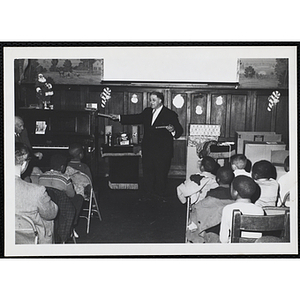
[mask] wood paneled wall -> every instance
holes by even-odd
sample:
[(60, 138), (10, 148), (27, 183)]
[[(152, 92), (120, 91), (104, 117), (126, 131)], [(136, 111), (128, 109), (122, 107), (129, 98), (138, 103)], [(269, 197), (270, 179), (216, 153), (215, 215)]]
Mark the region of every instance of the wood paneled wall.
[[(108, 102), (105, 109), (100, 108), (100, 112), (119, 114), (132, 114), (141, 112), (148, 104), (149, 95), (151, 91), (159, 91), (165, 94), (165, 105), (176, 112), (184, 129), (183, 137), (175, 141), (175, 151), (170, 174), (177, 175), (184, 175), (186, 160), (186, 139), (190, 123), (207, 124), (221, 124), (221, 130), (220, 141), (235, 141), (235, 131), (273, 131), (282, 134), (282, 140), (288, 145), (289, 138), (288, 107), (288, 90), (280, 90), (281, 96), (280, 101), (271, 113), (267, 111), (268, 97), (274, 90), (261, 90), (255, 89), (247, 90), (238, 89), (236, 85), (230, 84), (211, 84), (205, 85), (184, 83), (122, 82), (107, 81), (98, 86), (74, 86), (58, 85), (53, 87), (54, 95), (52, 99), (55, 109), (84, 109), (86, 103), (91, 102), (100, 104), (100, 94), (105, 86), (112, 90), (112, 97)], [(16, 106), (28, 106), (32, 103), (36, 103), (34, 85), (27, 84), (16, 87)], [(131, 132), (131, 126), (123, 126), (119, 123), (108, 119), (98, 117), (98, 123), (100, 142), (104, 142), (104, 131), (105, 125), (113, 125), (113, 132), (116, 134), (120, 132)], [(178, 93), (184, 98), (184, 105), (180, 108), (176, 108), (171, 102)], [(141, 127), (141, 136), (144, 131)]]

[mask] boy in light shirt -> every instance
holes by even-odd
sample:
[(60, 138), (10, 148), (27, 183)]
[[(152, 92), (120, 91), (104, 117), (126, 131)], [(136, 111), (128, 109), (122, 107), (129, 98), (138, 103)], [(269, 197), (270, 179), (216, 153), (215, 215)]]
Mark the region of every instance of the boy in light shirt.
[(284, 161), (284, 169), (286, 172), (286, 174), (285, 174), (279, 178), (278, 182), (279, 186), (279, 189), (280, 199), (278, 199), (277, 206), (279, 206), (283, 205), (287, 207), (290, 207), (290, 199), (287, 195), (296, 183), (292, 176), (291, 177), (291, 173), (289, 170), (289, 157), (288, 155)]
[(186, 197), (191, 197), (191, 204), (197, 203), (199, 201), (203, 200), (206, 196), (206, 195), (209, 190), (217, 188), (219, 185), (216, 180), (216, 176), (212, 173), (216, 170), (217, 165), (216, 161), (210, 156), (204, 156), (201, 161), (199, 168), (201, 173), (193, 174), (188, 179), (177, 187), (177, 195), (179, 199), (183, 204), (186, 203)]
[[(232, 226), (233, 210), (237, 209), (241, 211), (242, 214), (253, 215), (264, 215), (264, 212), (262, 208), (254, 204), (251, 199), (256, 191), (257, 185), (253, 179), (245, 175), (241, 175), (234, 178), (231, 187), (231, 192), (232, 198), (236, 200), (236, 202), (225, 206), (222, 212), (222, 216), (219, 236), (221, 243), (230, 243), (231, 237)], [(242, 232), (242, 237), (255, 238), (260, 238), (262, 233)]]
[(260, 188), (260, 195), (258, 199), (254, 204), (262, 207), (265, 206), (275, 206), (277, 201), (278, 195), (279, 185), (276, 179), (276, 169), (271, 162), (266, 160), (262, 160), (257, 162), (253, 165), (252, 172), (252, 177), (259, 186)]

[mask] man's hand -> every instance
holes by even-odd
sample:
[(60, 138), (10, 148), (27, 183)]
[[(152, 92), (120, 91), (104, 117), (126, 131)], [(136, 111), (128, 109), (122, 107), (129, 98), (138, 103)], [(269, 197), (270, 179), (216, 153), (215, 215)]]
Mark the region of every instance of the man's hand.
[(34, 156), (38, 158), (40, 161), (43, 157), (43, 154), (41, 152), (38, 152), (34, 153)]
[(114, 114), (110, 114), (110, 118), (114, 121), (120, 121), (120, 115)]
[(173, 125), (170, 124), (166, 126), (166, 128), (170, 133), (171, 131), (171, 133), (175, 131), (175, 129)]

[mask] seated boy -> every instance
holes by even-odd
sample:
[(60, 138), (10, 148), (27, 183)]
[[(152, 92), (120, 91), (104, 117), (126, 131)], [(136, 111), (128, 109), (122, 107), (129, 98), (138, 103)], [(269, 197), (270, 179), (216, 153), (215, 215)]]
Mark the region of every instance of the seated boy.
[[(219, 238), (222, 243), (230, 243), (230, 236), (232, 225), (233, 210), (236, 209), (240, 210), (242, 214), (259, 215), (264, 215), (264, 212), (262, 208), (252, 203), (251, 199), (257, 189), (257, 185), (253, 179), (249, 177), (244, 175), (235, 177), (231, 185), (231, 192), (233, 199), (237, 199), (234, 203), (227, 205), (223, 208), (221, 221)], [(242, 235), (244, 237), (248, 237), (259, 238), (261, 235), (261, 233), (249, 233), (243, 232)]]
[(177, 187), (177, 195), (179, 199), (182, 203), (186, 203), (186, 197), (191, 197), (191, 203), (193, 204), (205, 198), (208, 191), (215, 188), (219, 186), (216, 181), (216, 177), (213, 173), (216, 169), (216, 162), (212, 157), (206, 156), (201, 159), (199, 168), (201, 173), (191, 175), (189, 179), (185, 180), (185, 182), (181, 184)]
[(241, 154), (236, 154), (231, 157), (231, 166), (235, 176), (236, 177), (240, 175), (244, 175), (250, 177), (251, 177), (251, 174), (245, 170), (248, 161), (245, 155)]
[(254, 163), (252, 170), (252, 177), (259, 186), (260, 188), (260, 195), (258, 199), (254, 204), (261, 207), (266, 206), (275, 206), (277, 201), (279, 185), (276, 180), (276, 168), (272, 164), (272, 163), (266, 160), (262, 160)]
[(84, 173), (69, 166), (67, 166), (65, 173), (65, 175), (69, 176), (73, 184), (74, 189), (76, 193), (77, 194), (82, 195), (85, 200), (89, 200), (90, 193), (92, 184), (90, 178)]
[(46, 172), (39, 176), (38, 183), (43, 186), (57, 189), (61, 191), (64, 191), (71, 200), (75, 208), (76, 212), (74, 220), (74, 227), (76, 227), (83, 202), (83, 197), (75, 192), (71, 179), (68, 175), (64, 174), (66, 169), (67, 161), (67, 156), (56, 154), (51, 157), (50, 164), (51, 170)]
[(90, 169), (86, 164), (81, 162), (84, 155), (83, 149), (81, 145), (77, 143), (70, 145), (69, 152), (71, 159), (68, 163), (65, 173), (67, 175), (70, 177), (73, 183), (76, 193), (81, 195), (87, 200), (89, 197), (89, 193), (92, 183), (92, 177)]
[(233, 172), (230, 168), (226, 167), (220, 167), (217, 172), (216, 176), (216, 180), (219, 185), (217, 188), (212, 189), (208, 191), (206, 196), (209, 196), (214, 197), (220, 199), (232, 199), (232, 198), (230, 190), (230, 185), (234, 178), (234, 176)]
[(233, 199), (231, 195), (230, 186), (231, 183), (234, 178), (234, 174), (230, 167), (220, 167), (217, 172), (216, 176), (216, 180), (219, 186), (215, 188), (208, 191), (206, 197), (202, 200), (196, 203), (192, 208), (190, 214), (190, 223), (186, 232), (188, 240), (198, 244), (201, 240), (206, 243), (218, 242), (219, 240), (220, 223), (221, 213), (224, 206), (228, 204), (231, 204)]
[[(289, 171), (289, 157), (288, 155), (284, 161), (284, 169), (286, 173), (278, 179), (279, 188), (279, 192), (280, 198), (278, 202), (277, 201), (277, 206), (279, 206), (283, 205), (287, 207), (290, 207), (290, 200), (285, 198), (288, 192), (290, 192), (291, 188), (295, 185), (295, 181), (293, 180), (290, 172)], [(285, 202), (283, 202), (284, 200), (285, 199)]]
[(69, 146), (69, 152), (71, 159), (68, 163), (68, 166), (72, 167), (72, 168), (77, 170), (87, 175), (90, 179), (92, 182), (92, 175), (90, 169), (86, 164), (82, 162), (83, 156), (84, 158), (84, 153), (82, 145), (77, 143), (75, 143)]

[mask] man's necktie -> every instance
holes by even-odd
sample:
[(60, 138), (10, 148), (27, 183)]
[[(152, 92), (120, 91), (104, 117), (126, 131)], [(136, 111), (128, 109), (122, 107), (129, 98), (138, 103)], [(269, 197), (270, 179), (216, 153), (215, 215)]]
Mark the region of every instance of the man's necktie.
[(156, 110), (157, 109), (153, 109), (152, 112), (152, 118), (151, 125), (153, 125), (154, 121), (154, 114)]

